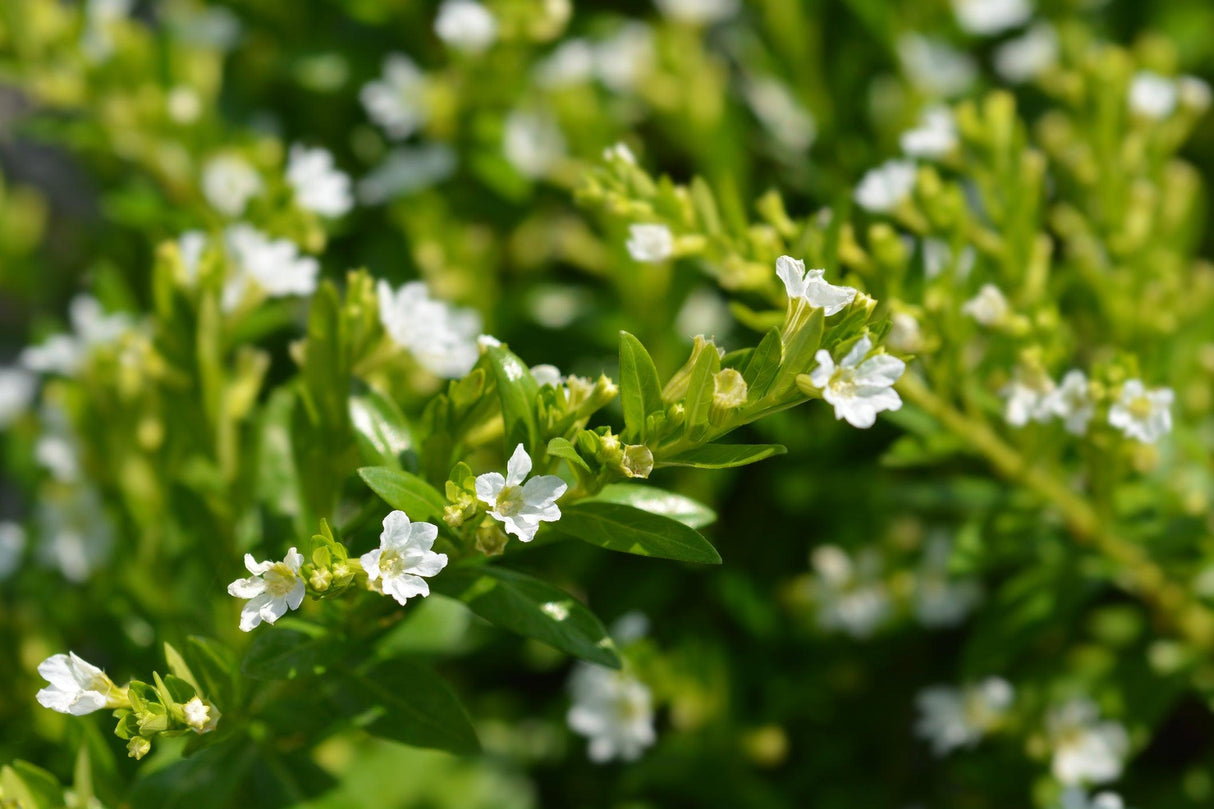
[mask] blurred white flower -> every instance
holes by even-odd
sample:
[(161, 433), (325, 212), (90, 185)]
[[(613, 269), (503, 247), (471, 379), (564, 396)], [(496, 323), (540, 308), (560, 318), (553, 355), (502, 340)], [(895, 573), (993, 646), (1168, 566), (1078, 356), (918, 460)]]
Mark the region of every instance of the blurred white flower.
[(859, 554), (855, 561), (841, 548), (831, 545), (816, 547), (811, 556), (813, 571), (812, 593), (815, 601), (817, 621), (823, 629), (843, 632), (857, 639), (868, 638), (890, 613), (891, 603), (888, 591), (880, 576), (880, 558), (871, 548)]
[(707, 287), (698, 287), (690, 293), (680, 308), (675, 320), (675, 326), (678, 333), (685, 336), (708, 335), (718, 338), (722, 337), (732, 328), (733, 320), (728, 305), (720, 295)]
[(1004, 80), (1013, 84), (1020, 84), (1034, 79), (1056, 64), (1059, 54), (1059, 42), (1054, 28), (1050, 24), (1042, 22), (1034, 25), (1021, 35), (1002, 44), (994, 51), (993, 60), (995, 72)]
[(447, 555), (431, 551), (437, 535), (437, 526), (423, 522), (411, 522), (404, 512), (395, 509), (384, 518), (379, 547), (361, 556), (360, 561), (373, 588), (390, 596), (403, 606), (409, 598), (429, 595), (429, 585), (423, 578), (435, 576), (447, 565)]
[(223, 291), (222, 304), (225, 311), (233, 311), (244, 299), (251, 284), (269, 297), (302, 296), (312, 295), (316, 288), (320, 268), (316, 258), (300, 255), (297, 244), (285, 239), (273, 239), (250, 225), (241, 223), (229, 227), (224, 235), (226, 249), (233, 262), (233, 268)]
[(1023, 25), (1032, 16), (1032, 7), (1028, 0), (952, 0), (953, 9), (957, 20), (962, 29), (973, 35), (986, 36), (993, 35)]
[(589, 739), (588, 755), (593, 762), (602, 763), (615, 759), (634, 761), (656, 741), (651, 691), (631, 674), (587, 663), (579, 663), (574, 668), (570, 681), (573, 703), (567, 715), (568, 726), (575, 732)]
[(641, 22), (631, 21), (622, 25), (610, 36), (597, 43), (593, 50), (594, 70), (599, 79), (607, 88), (620, 93), (628, 91), (639, 85), (641, 81), (651, 70), (655, 55), (652, 32), (649, 26)]
[(114, 42), (112, 29), (115, 24), (127, 18), (133, 8), (134, 0), (87, 0), (84, 11), (84, 28), (81, 39), (81, 49), (88, 58), (96, 62), (106, 61), (112, 54), (114, 49)]
[(663, 15), (670, 19), (693, 25), (707, 25), (723, 21), (735, 15), (739, 7), (739, 0), (655, 0), (655, 4)]
[(646, 263), (658, 263), (666, 260), (673, 255), (674, 247), (674, 238), (668, 227), (662, 224), (632, 224), (629, 228), (629, 238), (626, 243), (627, 250), (634, 261)]
[(809, 374), (813, 385), (821, 389), (824, 400), (834, 406), (836, 419), (844, 419), (857, 428), (869, 428), (874, 424), (878, 413), (884, 411), (895, 411), (901, 408), (902, 401), (893, 387), (906, 368), (903, 361), (887, 354), (868, 355), (873, 346), (867, 333), (854, 345), (837, 366), (828, 351), (821, 349), (814, 356), (819, 365)]
[(215, 720), (211, 714), (211, 706), (195, 695), (182, 706), (186, 724), (199, 733), (207, 732), (214, 728)]
[(997, 677), (990, 677), (978, 683), (958, 688), (946, 686), (934, 686), (923, 690), (915, 698), (920, 715), (916, 725), (916, 733), (929, 742), (935, 755), (943, 756), (958, 748), (972, 747), (1001, 723), (1014, 700), (1014, 689), (1007, 681)]
[(484, 6), (474, 0), (444, 0), (439, 9), (434, 25), (435, 34), (446, 44), (459, 51), (469, 53), (481, 53), (491, 46), (497, 37), (497, 21), (491, 12)]
[(385, 130), (390, 137), (399, 140), (407, 138), (426, 122), (427, 116), (424, 100), (426, 89), (426, 78), (413, 61), (403, 54), (393, 53), (384, 58), (381, 77), (366, 84), (360, 89), (360, 99), (370, 118)]
[(200, 261), (209, 241), (208, 235), (202, 231), (193, 230), (184, 232), (178, 237), (177, 246), (183, 272), (183, 280), (188, 284), (192, 284), (197, 280)]
[(293, 144), (290, 150), (286, 172), (287, 180), (294, 190), (297, 203), (303, 208), (328, 217), (339, 217), (348, 212), (353, 204), (349, 176), (335, 168), (333, 156), (328, 150), (321, 148), (307, 148), (299, 144)]
[(245, 553), (244, 563), (251, 576), (233, 581), (226, 589), (230, 596), (248, 600), (242, 609), (239, 628), (247, 633), (263, 622), (273, 624), (290, 610), (298, 609), (306, 593), (306, 584), (299, 571), (305, 558), (292, 546), (281, 562), (268, 561), (256, 562), (252, 554)]
[(24, 528), (19, 524), (9, 521), (1, 521), (0, 526), (0, 581), (9, 578), (20, 566), (27, 542)]
[(573, 86), (589, 82), (595, 76), (595, 52), (590, 42), (583, 38), (573, 38), (563, 42), (536, 66), (537, 82), (542, 86), (550, 88), (559, 88)]
[(479, 356), (477, 342), (482, 326), (481, 318), (475, 310), (456, 307), (431, 297), (423, 282), (408, 282), (394, 292), (388, 282), (380, 281), (378, 287), (380, 318), (386, 332), (399, 346), (409, 351), (417, 362), (433, 374), (446, 378), (457, 378), (469, 373)]
[(503, 151), (510, 164), (521, 174), (532, 179), (537, 179), (545, 175), (564, 158), (566, 151), (565, 139), (557, 122), (550, 114), (540, 111), (515, 110), (506, 118), (503, 136)]
[(903, 200), (909, 197), (915, 186), (917, 169), (913, 161), (905, 160), (890, 160), (870, 170), (863, 176), (854, 193), (854, 198), (859, 205), (870, 212), (883, 213), (891, 211)]
[(984, 326), (993, 326), (1004, 320), (1010, 314), (1010, 306), (1006, 298), (996, 285), (989, 283), (982, 286), (974, 297), (963, 304), (961, 308), (962, 312)]
[(972, 86), (977, 77), (977, 68), (971, 57), (940, 40), (929, 38), (916, 34), (907, 34), (900, 37), (897, 43), (897, 52), (904, 71), (912, 85), (927, 95), (946, 98), (963, 94)]
[(916, 617), (923, 626), (931, 628), (956, 626), (966, 618), (982, 598), (982, 589), (977, 580), (950, 576), (948, 565), (952, 550), (952, 541), (947, 535), (935, 535), (928, 540), (921, 564), (915, 578), (914, 607)]
[(0, 367), (0, 431), (8, 426), (28, 410), (33, 401), (37, 391), (37, 378), (31, 371), (18, 367)]
[(919, 322), (912, 314), (905, 312), (896, 312), (891, 316), (892, 325), (886, 341), (887, 346), (896, 353), (913, 354), (923, 349), (923, 340)]
[(1031, 421), (1042, 423), (1049, 421), (1055, 414), (1053, 408), (1053, 397), (1055, 386), (1052, 380), (1042, 375), (1033, 375), (1018, 379), (1005, 386), (1000, 392), (1005, 401), (1004, 417), (1010, 426), (1023, 427)]
[(50, 404), (45, 404), (39, 414), (39, 434), (34, 447), (34, 457), (38, 465), (50, 472), (55, 479), (61, 482), (74, 482), (80, 478), (80, 461), (78, 440), (66, 414), (60, 407)]
[(1056, 809), (1124, 809), (1125, 805), (1122, 799), (1118, 794), (1108, 791), (1096, 793), (1089, 797), (1083, 788), (1076, 786), (1069, 786), (1063, 791)]
[(41, 563), (58, 569), (65, 579), (77, 584), (87, 580), (94, 570), (108, 558), (114, 542), (113, 527), (103, 507), (102, 499), (96, 490), (83, 484), (44, 486), (35, 512), (38, 538), (36, 553)]
[(457, 166), (456, 152), (448, 145), (440, 143), (428, 143), (413, 147), (403, 146), (392, 150), (379, 165), (357, 183), (357, 197), (364, 205), (377, 205), (433, 186), (447, 179), (454, 173)]
[(831, 284), (824, 279), (825, 269), (813, 269), (806, 271), (804, 261), (781, 255), (776, 262), (776, 274), (783, 283), (790, 302), (801, 300), (816, 308), (823, 308), (825, 316), (830, 316), (844, 310), (854, 299), (858, 291), (851, 287)]
[[(941, 239), (929, 237), (922, 240), (922, 248), (925, 276), (930, 280), (937, 277), (948, 268), (953, 265), (953, 251), (949, 244)], [(976, 254), (972, 246), (966, 245), (959, 254), (954, 270), (955, 276), (958, 280), (965, 280), (969, 275), (974, 265), (976, 258)]]
[(785, 149), (795, 152), (803, 152), (809, 149), (817, 135), (817, 126), (814, 117), (793, 94), (785, 84), (771, 77), (761, 77), (744, 83), (745, 98), (755, 115), (763, 125), (766, 133)]
[(202, 113), (202, 101), (197, 91), (187, 85), (175, 85), (166, 96), (166, 111), (173, 122), (183, 126), (195, 123)]
[(530, 367), (530, 372), (537, 385), (542, 388), (548, 386), (558, 388), (564, 383), (564, 377), (556, 366), (549, 364), (542, 364)]
[(1062, 784), (1105, 783), (1120, 777), (1129, 749), (1129, 735), (1120, 723), (1101, 719), (1098, 707), (1090, 700), (1079, 698), (1057, 707), (1047, 716), (1046, 729), (1053, 750), (1052, 773)]
[(636, 165), (637, 161), (635, 155), (629, 147), (624, 142), (618, 142), (606, 148), (605, 148), (602, 156), (604, 161), (609, 162), (617, 160), (632, 165)]
[(69, 317), (73, 333), (53, 335), (41, 344), (25, 348), (19, 356), (19, 364), (27, 370), (37, 373), (70, 376), (76, 372), (90, 350), (116, 341), (133, 327), (130, 317), (123, 313), (107, 314), (97, 300), (88, 295), (78, 295), (69, 304)]
[(494, 471), (476, 476), (475, 487), (478, 499), (487, 506), (490, 516), (502, 523), (506, 532), (514, 535), (524, 542), (530, 542), (538, 530), (540, 522), (554, 522), (560, 519), (561, 513), (556, 501), (566, 492), (567, 484), (555, 475), (538, 475), (524, 482), (532, 467), (532, 460), (521, 443), (508, 460), (506, 477)]
[(1126, 437), (1136, 439), (1145, 443), (1154, 443), (1172, 430), (1171, 406), (1174, 399), (1174, 392), (1169, 388), (1146, 389), (1141, 380), (1131, 379), (1124, 383), (1119, 396), (1110, 409), (1108, 419), (1110, 425), (1122, 431)]
[(1044, 405), (1052, 415), (1062, 418), (1068, 432), (1077, 435), (1082, 435), (1087, 432), (1088, 425), (1095, 412), (1095, 405), (1091, 395), (1089, 383), (1083, 371), (1073, 368), (1065, 374), (1060, 385), (1047, 396)]
[(1191, 76), (1182, 76), (1177, 81), (1177, 85), (1180, 102), (1185, 106), (1199, 112), (1203, 112), (1210, 107), (1212, 98), (1211, 86), (1205, 81), (1197, 77)]
[(958, 135), (951, 111), (947, 107), (933, 106), (923, 112), (916, 127), (903, 133), (900, 137), (900, 145), (903, 153), (911, 157), (930, 159), (939, 159), (947, 156), (958, 147)]
[(249, 200), (262, 190), (262, 180), (255, 168), (243, 158), (233, 154), (224, 154), (209, 159), (202, 169), (201, 187), (207, 202), (218, 212), (229, 217), (237, 217), (243, 213)]
[(73, 652), (66, 654), (55, 654), (38, 665), (38, 672), (50, 685), (36, 693), (37, 700), (43, 707), (74, 716), (81, 716), (108, 708), (118, 707), (125, 702), (124, 694), (101, 669), (85, 661)]
[(1158, 120), (1168, 117), (1175, 111), (1179, 97), (1179, 92), (1175, 81), (1150, 71), (1140, 71), (1133, 76), (1129, 89), (1129, 104), (1132, 111), (1136, 114), (1149, 119)]

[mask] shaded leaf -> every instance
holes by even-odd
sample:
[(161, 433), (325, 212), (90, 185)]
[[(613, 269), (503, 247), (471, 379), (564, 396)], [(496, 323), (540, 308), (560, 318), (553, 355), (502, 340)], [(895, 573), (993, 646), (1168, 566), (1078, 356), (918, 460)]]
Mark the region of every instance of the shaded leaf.
[(611, 550), (643, 556), (717, 565), (722, 559), (715, 548), (694, 529), (677, 520), (618, 503), (595, 501), (586, 501), (565, 507), (558, 526), (561, 531), (591, 544)]
[(441, 525), (443, 512), (446, 505), (446, 499), (440, 492), (419, 476), (400, 470), (383, 467), (364, 467), (357, 470), (364, 482), (392, 508), (405, 512), (411, 520), (433, 522)]
[(662, 459), (655, 465), (712, 469), (730, 468), (747, 465), (771, 457), (783, 454), (788, 450), (781, 445), (743, 445), (711, 444), (684, 452), (674, 457)]
[(600, 501), (617, 503), (631, 506), (652, 513), (675, 519), (692, 528), (701, 528), (714, 522), (717, 516), (711, 508), (688, 497), (663, 490), (656, 487), (629, 483), (616, 483), (605, 487), (592, 499)]

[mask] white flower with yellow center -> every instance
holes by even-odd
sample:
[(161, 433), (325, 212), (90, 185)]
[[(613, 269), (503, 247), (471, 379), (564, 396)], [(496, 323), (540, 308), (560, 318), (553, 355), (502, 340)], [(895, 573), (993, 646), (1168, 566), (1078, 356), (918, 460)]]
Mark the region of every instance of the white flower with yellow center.
[(196, 733), (204, 733), (214, 729), (218, 718), (212, 715), (212, 707), (196, 695), (182, 706), (186, 724), (190, 726)]
[(915, 186), (917, 171), (914, 161), (904, 160), (890, 160), (870, 170), (863, 176), (854, 193), (854, 200), (863, 208), (874, 213), (886, 213), (891, 211), (910, 195)]
[(228, 587), (229, 595), (248, 600), (241, 613), (240, 629), (247, 632), (264, 622), (272, 624), (289, 611), (298, 609), (306, 593), (306, 584), (299, 572), (304, 558), (293, 546), (281, 562), (256, 562), (251, 554), (245, 554), (245, 566), (253, 576), (233, 581)]
[(231, 154), (211, 158), (203, 167), (201, 183), (203, 194), (211, 206), (220, 213), (230, 217), (236, 217), (243, 213), (249, 200), (260, 192), (262, 188), (261, 178), (255, 168), (242, 158)]
[(1122, 431), (1126, 437), (1136, 439), (1145, 443), (1153, 443), (1172, 430), (1172, 418), (1170, 409), (1174, 399), (1174, 392), (1168, 388), (1146, 389), (1141, 380), (1133, 379), (1124, 383), (1119, 398), (1110, 409), (1108, 418), (1110, 425)]
[(524, 482), (532, 467), (532, 460), (520, 443), (507, 463), (507, 476), (492, 472), (477, 476), (475, 486), (478, 499), (488, 507), (488, 513), (503, 525), (506, 532), (514, 535), (524, 542), (530, 542), (534, 537), (541, 522), (554, 522), (560, 519), (561, 513), (556, 501), (566, 492), (567, 485), (560, 477), (542, 474)]
[(294, 190), (297, 203), (303, 208), (327, 217), (339, 217), (348, 212), (353, 205), (350, 178), (335, 167), (333, 155), (324, 148), (307, 148), (299, 144), (291, 146), (286, 173), (288, 182)]
[(55, 654), (38, 665), (38, 673), (51, 684), (37, 693), (36, 698), (42, 706), (66, 714), (80, 716), (104, 709), (118, 707), (126, 703), (124, 690), (117, 687), (102, 670), (77, 656), (73, 651), (68, 654)]
[(630, 674), (583, 662), (575, 668), (570, 680), (573, 703), (567, 714), (568, 725), (575, 732), (589, 739), (588, 756), (595, 763), (603, 763), (617, 758), (626, 761), (636, 760), (656, 739), (651, 692), (647, 686)]
[(1010, 313), (1010, 305), (1002, 292), (996, 285), (988, 283), (982, 286), (974, 297), (963, 304), (961, 308), (962, 313), (969, 316), (982, 325), (987, 326), (993, 326), (1007, 318)]
[(423, 73), (409, 57), (399, 53), (388, 54), (384, 61), (381, 77), (368, 83), (361, 88), (359, 97), (370, 118), (381, 127), (393, 139), (404, 140), (426, 123), (429, 114), (425, 106), (426, 79)]
[(435, 33), (446, 44), (459, 51), (469, 53), (480, 53), (487, 49), (497, 38), (497, 21), (491, 12), (484, 6), (474, 0), (445, 0), (440, 7), (434, 26)]
[(999, 677), (990, 677), (977, 684), (963, 687), (934, 686), (921, 691), (915, 700), (920, 714), (915, 733), (929, 742), (935, 755), (943, 756), (955, 749), (974, 746), (1002, 720), (1014, 700), (1014, 690), (1009, 683)]
[(815, 355), (818, 365), (810, 374), (811, 383), (822, 390), (823, 399), (834, 406), (837, 419), (844, 419), (857, 428), (867, 428), (873, 425), (879, 412), (899, 410), (903, 402), (892, 387), (906, 370), (903, 360), (884, 354), (867, 357), (873, 346), (870, 338), (866, 335), (860, 339), (837, 365), (827, 350), (819, 350)]
[(421, 522), (413, 523), (404, 512), (395, 509), (383, 519), (383, 530), (380, 536), (380, 547), (362, 555), (360, 561), (373, 587), (396, 600), (404, 606), (409, 598), (417, 596), (425, 597), (429, 595), (428, 583), (422, 578), (436, 576), (448, 563), (446, 554), (431, 552), (439, 529), (433, 524)]
[(790, 302), (801, 300), (816, 308), (823, 308), (826, 316), (834, 315), (849, 305), (855, 298), (857, 290), (851, 287), (833, 285), (824, 280), (824, 269), (812, 269), (806, 272), (804, 261), (781, 255), (776, 262), (776, 273), (783, 283)]
[(1098, 707), (1089, 700), (1080, 698), (1067, 703), (1053, 710), (1047, 718), (1047, 731), (1053, 751), (1052, 772), (1062, 784), (1103, 783), (1114, 780), (1120, 776), (1129, 750), (1129, 736), (1123, 725), (1113, 721), (1101, 721)]
[(1087, 430), (1088, 424), (1094, 415), (1095, 409), (1088, 380), (1082, 370), (1074, 369), (1067, 372), (1059, 386), (1047, 396), (1044, 405), (1052, 414), (1063, 419), (1067, 431), (1076, 435), (1083, 435)]

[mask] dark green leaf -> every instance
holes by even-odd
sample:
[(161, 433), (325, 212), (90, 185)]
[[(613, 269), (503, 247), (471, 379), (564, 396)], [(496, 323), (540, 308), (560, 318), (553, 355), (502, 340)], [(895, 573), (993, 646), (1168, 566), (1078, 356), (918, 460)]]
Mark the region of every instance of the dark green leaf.
[(135, 809), (221, 809), (239, 804), (237, 790), (256, 757), (244, 739), (231, 739), (203, 750), (193, 756), (181, 760), (154, 772), (136, 783), (130, 797), (130, 805)]
[(245, 675), (259, 679), (294, 679), (322, 674), (347, 653), (348, 649), (343, 639), (331, 636), (319, 630), (314, 633), (278, 627), (268, 627), (258, 633), (242, 662), (241, 669)]
[(616, 483), (604, 487), (594, 498), (595, 500), (622, 504), (677, 520), (692, 528), (700, 528), (710, 524), (716, 520), (716, 514), (712, 509), (690, 498), (651, 486), (628, 483)]
[(716, 565), (722, 561), (714, 547), (694, 529), (677, 520), (651, 513), (628, 505), (597, 501), (587, 501), (565, 507), (558, 525), (561, 531), (591, 544), (611, 550), (645, 556)]
[(648, 352), (637, 338), (625, 331), (620, 331), (620, 396), (627, 432), (639, 441), (644, 442), (647, 416), (651, 413), (662, 412), (661, 385), (657, 370)]
[(182, 653), (204, 696), (222, 705), (227, 701), (235, 701), (232, 676), (236, 669), (236, 662), (233, 654), (228, 648), (209, 638), (198, 636), (189, 636), (186, 641)]
[(655, 466), (668, 466), (718, 469), (742, 466), (757, 462), (773, 456), (784, 454), (787, 450), (781, 445), (743, 445), (712, 444), (690, 450), (673, 457), (660, 460)]
[(404, 512), (414, 521), (441, 522), (446, 503), (445, 497), (436, 489), (420, 477), (404, 471), (382, 467), (363, 467), (357, 471), (367, 485), (391, 507)]

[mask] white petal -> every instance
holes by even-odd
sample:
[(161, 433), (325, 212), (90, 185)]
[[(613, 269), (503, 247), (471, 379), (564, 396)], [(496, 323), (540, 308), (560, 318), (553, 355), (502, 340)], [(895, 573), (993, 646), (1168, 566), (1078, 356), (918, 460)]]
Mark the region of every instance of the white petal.
[(872, 341), (866, 333), (851, 349), (845, 356), (840, 363), (841, 367), (848, 368), (854, 368), (858, 366), (872, 349)]
[(835, 365), (829, 352), (823, 349), (819, 349), (815, 355), (815, 360), (819, 363), (810, 374), (811, 381), (816, 387), (825, 389), (829, 383), (835, 371)]
[(54, 687), (48, 687), (37, 691), (36, 700), (44, 707), (62, 713), (70, 713), (72, 705), (78, 693), (65, 691)]
[(878, 354), (865, 361), (858, 367), (855, 379), (857, 385), (889, 387), (896, 383), (905, 370), (905, 363), (900, 359), (884, 354)]
[(551, 475), (542, 475), (529, 480), (523, 487), (522, 491), (525, 503), (531, 506), (537, 506), (543, 504), (550, 504), (565, 493), (567, 485), (561, 478)]
[(366, 572), (369, 578), (373, 580), (380, 577), (380, 572), (378, 564), (382, 551), (381, 549), (375, 549), (364, 554), (360, 558), (360, 563)]
[(781, 255), (776, 262), (776, 269), (777, 275), (783, 282), (789, 299), (800, 298), (804, 297), (805, 287), (804, 277), (805, 271), (804, 261)]
[(407, 599), (418, 596), (424, 597), (429, 595), (429, 587), (427, 582), (420, 577), (408, 574), (402, 574), (383, 580), (383, 591), (402, 605), (406, 604)]
[(448, 564), (448, 559), (447, 554), (427, 552), (421, 559), (413, 563), (407, 571), (413, 575), (430, 577), (438, 574)]
[(429, 523), (421, 522), (412, 524), (410, 533), (405, 547), (409, 549), (417, 549), (423, 551), (429, 551), (432, 547), (436, 539), (438, 531), (437, 526)]
[(242, 609), (239, 627), (241, 630), (247, 632), (258, 626), (262, 621), (262, 609), (272, 598), (267, 594), (264, 593), (252, 599), (247, 602)]
[(477, 476), (475, 483), (476, 492), (479, 500), (488, 505), (495, 507), (499, 493), (506, 487), (506, 480), (500, 473), (490, 472)]
[(246, 553), (244, 557), (244, 563), (248, 571), (255, 576), (263, 574), (271, 568), (275, 564), (271, 561), (257, 562), (250, 553)]
[(261, 607), (260, 614), (263, 621), (272, 624), (288, 612), (288, 602), (286, 598), (271, 598)]
[(290, 609), (294, 610), (299, 608), (306, 593), (306, 587), (305, 582), (301, 579), (297, 579), (294, 587), (290, 593), (286, 596), (286, 602)]
[(506, 484), (512, 486), (518, 486), (532, 469), (532, 460), (521, 443), (516, 448), (508, 462), (507, 469)]
[(291, 547), (288, 551), (283, 560), (285, 565), (294, 573), (298, 572), (304, 560), (303, 556), (299, 553), (295, 547)]
[(266, 586), (264, 580), (256, 576), (238, 579), (229, 584), (227, 590), (228, 594), (235, 597), (245, 599), (253, 598), (265, 592)]
[(411, 523), (407, 515), (403, 511), (393, 510), (383, 520), (383, 530), (380, 537), (382, 548), (396, 548), (403, 547), (409, 541)]

